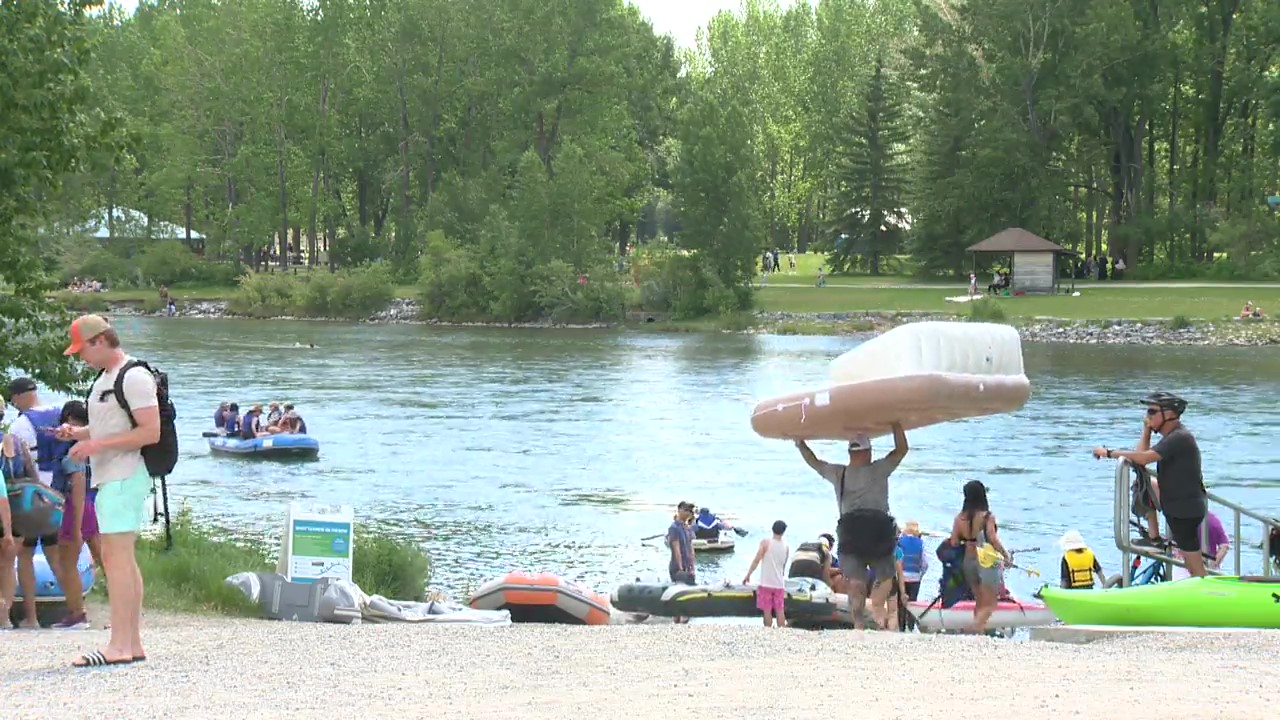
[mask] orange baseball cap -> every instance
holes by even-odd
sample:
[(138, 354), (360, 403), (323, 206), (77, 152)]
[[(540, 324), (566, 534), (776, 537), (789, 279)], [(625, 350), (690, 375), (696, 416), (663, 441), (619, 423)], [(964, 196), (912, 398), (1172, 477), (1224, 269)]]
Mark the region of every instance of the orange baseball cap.
[(64, 355), (73, 355), (79, 353), (84, 347), (86, 342), (98, 336), (110, 328), (109, 322), (100, 315), (91, 314), (80, 317), (73, 321), (69, 329), (69, 333), (71, 341), (68, 347), (64, 350)]

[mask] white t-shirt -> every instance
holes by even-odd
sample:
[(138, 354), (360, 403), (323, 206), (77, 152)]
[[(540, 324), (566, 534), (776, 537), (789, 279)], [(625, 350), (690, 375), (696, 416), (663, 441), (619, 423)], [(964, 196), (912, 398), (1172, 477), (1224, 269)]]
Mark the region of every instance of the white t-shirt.
[[(37, 463), (37, 435), (36, 430), (27, 414), (23, 412), (12, 424), (10, 431), (14, 436), (22, 441), (29, 451), (32, 461)], [(37, 474), (40, 481), (47, 486), (51, 486), (53, 481), (53, 471), (40, 470), (37, 466)], [(54, 409), (56, 406), (43, 405), (31, 409), (34, 411)]]
[(785, 585), (787, 560), (789, 556), (789, 546), (784, 542), (771, 537), (763, 541), (767, 546), (760, 565), (761, 574), (759, 583), (760, 587), (776, 589), (784, 589)]
[[(134, 358), (126, 356), (123, 364), (105, 372), (94, 382), (90, 392), (88, 405), (89, 433), (90, 439), (102, 439), (111, 437), (133, 430), (128, 415), (114, 396), (114, 386), (119, 369)], [(97, 487), (109, 482), (127, 479), (135, 474), (143, 462), (140, 449), (120, 450), (111, 449), (101, 451), (91, 457), (92, 485)], [(123, 389), (125, 398), (136, 415), (140, 409), (158, 406), (157, 390), (154, 378), (145, 368), (137, 367), (132, 369), (124, 376)]]

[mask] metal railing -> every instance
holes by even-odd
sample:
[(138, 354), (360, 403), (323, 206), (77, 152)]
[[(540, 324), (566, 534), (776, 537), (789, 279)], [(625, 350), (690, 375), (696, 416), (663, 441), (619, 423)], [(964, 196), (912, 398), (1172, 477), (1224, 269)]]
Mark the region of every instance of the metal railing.
[[(1121, 458), (1116, 461), (1115, 478), (1115, 496), (1113, 526), (1114, 538), (1117, 547), (1122, 553), (1121, 587), (1127, 587), (1131, 583), (1128, 569), (1134, 555), (1166, 563), (1166, 577), (1171, 577), (1173, 565), (1185, 567), (1185, 562), (1169, 553), (1157, 548), (1134, 545), (1130, 535), (1132, 508), (1130, 461)], [(1262, 524), (1262, 576), (1274, 575), (1269, 550), (1269, 538), (1271, 529), (1280, 528), (1280, 520), (1267, 516), (1208, 492), (1208, 500), (1231, 511), (1233, 517), (1231, 538), (1231, 555), (1233, 560), (1234, 576), (1242, 575), (1242, 547), (1241, 532), (1242, 518), (1249, 518)], [(1207, 546), (1208, 522), (1200, 526), (1202, 547)], [(1206, 570), (1211, 574), (1224, 574), (1222, 570), (1210, 567), (1206, 562)], [(1155, 472), (1150, 471), (1151, 479), (1157, 479)]]

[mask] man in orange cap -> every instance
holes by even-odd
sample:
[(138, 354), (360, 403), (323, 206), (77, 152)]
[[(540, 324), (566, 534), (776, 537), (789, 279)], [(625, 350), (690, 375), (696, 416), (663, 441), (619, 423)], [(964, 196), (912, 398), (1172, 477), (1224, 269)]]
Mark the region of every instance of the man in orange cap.
[[(128, 664), (146, 659), (139, 632), (144, 583), (135, 558), (135, 541), (144, 521), (146, 498), (151, 489), (151, 480), (140, 449), (160, 441), (160, 420), (156, 382), (149, 371), (125, 372), (120, 385), (125, 398), (114, 398), (118, 375), (131, 359), (121, 347), (119, 336), (109, 322), (99, 315), (83, 315), (70, 325), (70, 343), (63, 354), (79, 356), (86, 364), (102, 371), (91, 387), (87, 403), (89, 426), (62, 425), (58, 430), (59, 439), (79, 441), (71, 448), (69, 455), (80, 462), (92, 457), (92, 483), (97, 489), (96, 508), (110, 603), (110, 639), (105, 649), (92, 651), (72, 663), (78, 667)], [(120, 400), (126, 401), (137, 424), (132, 423)]]

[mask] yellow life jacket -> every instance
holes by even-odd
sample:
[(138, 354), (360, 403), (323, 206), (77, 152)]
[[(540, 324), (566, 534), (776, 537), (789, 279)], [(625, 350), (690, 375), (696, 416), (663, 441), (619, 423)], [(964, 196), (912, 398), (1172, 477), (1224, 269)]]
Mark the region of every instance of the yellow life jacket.
[(1085, 589), (1092, 588), (1094, 584), (1093, 571), (1095, 560), (1095, 554), (1089, 549), (1085, 548), (1077, 550), (1071, 550), (1064, 553), (1064, 559), (1067, 564), (1069, 573), (1069, 587), (1075, 589)]

